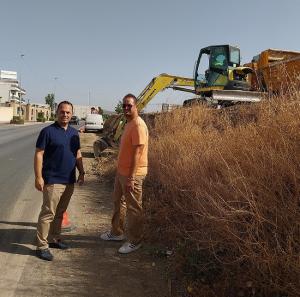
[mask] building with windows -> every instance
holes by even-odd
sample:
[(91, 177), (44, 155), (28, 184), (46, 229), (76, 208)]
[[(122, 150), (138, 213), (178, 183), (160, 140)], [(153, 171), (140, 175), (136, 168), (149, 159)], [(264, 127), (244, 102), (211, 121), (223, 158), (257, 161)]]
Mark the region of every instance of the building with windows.
[(22, 96), (26, 94), (26, 91), (20, 86), (18, 81), (17, 78), (17, 72), (13, 71), (10, 71), (0, 70), (0, 104), (3, 105), (7, 102), (13, 101), (17, 102), (24, 101), (23, 99), (22, 101)]
[(26, 110), (24, 119), (26, 120), (24, 121), (36, 121), (38, 117), (44, 117), (48, 121), (51, 116), (51, 109), (49, 105), (48, 104), (36, 103), (28, 104), (26, 106)]
[[(23, 97), (26, 93), (25, 89), (21, 87), (17, 78), (17, 72), (13, 71), (0, 70), (0, 105), (1, 109), (0, 118), (0, 122), (5, 120), (6, 122), (8, 117), (21, 116), (26, 121), (36, 121), (38, 117), (44, 117), (47, 121), (51, 115), (51, 110), (50, 106), (46, 104), (36, 103), (26, 103)], [(12, 116), (10, 115), (12, 110)]]

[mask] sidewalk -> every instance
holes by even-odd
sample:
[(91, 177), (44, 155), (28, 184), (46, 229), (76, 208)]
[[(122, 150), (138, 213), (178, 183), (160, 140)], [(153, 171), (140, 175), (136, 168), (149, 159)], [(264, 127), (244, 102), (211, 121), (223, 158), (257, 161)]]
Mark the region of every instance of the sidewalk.
[(65, 240), (70, 244), (71, 249), (66, 251), (52, 250), (55, 258), (53, 262), (43, 261), (33, 256), (29, 258), (26, 271), (21, 279), (15, 296), (51, 296), (56, 297), (76, 296), (123, 297), (169, 297), (165, 272), (165, 263), (163, 259), (156, 260), (147, 253), (147, 248), (142, 248), (134, 253), (127, 255), (120, 255), (117, 251), (122, 243), (118, 242), (105, 242), (100, 239), (100, 234), (110, 228), (110, 224), (112, 209), (111, 195), (112, 189), (107, 183), (101, 182), (95, 167), (96, 163), (92, 155), (92, 143), (96, 138), (95, 134), (89, 133), (81, 134), (86, 176), (85, 185), (76, 189), (68, 211), (71, 220), (76, 226), (76, 230), (65, 234)]
[(38, 124), (53, 123), (52, 121), (47, 121), (43, 123), (44, 122), (33, 122), (29, 121), (24, 123), (25, 124), (10, 124), (9, 122), (5, 122), (1, 121), (3, 122), (0, 121), (0, 126), (7, 125), (16, 127), (14, 126), (17, 126), (22, 127), (32, 125)]

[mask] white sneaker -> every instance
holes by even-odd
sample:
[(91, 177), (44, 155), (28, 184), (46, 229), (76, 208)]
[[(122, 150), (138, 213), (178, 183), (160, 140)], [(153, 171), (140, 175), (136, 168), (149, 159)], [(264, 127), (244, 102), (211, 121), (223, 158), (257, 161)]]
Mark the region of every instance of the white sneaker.
[(109, 231), (104, 232), (106, 233), (101, 234), (100, 238), (103, 240), (108, 241), (121, 241), (125, 239), (125, 238), (124, 234), (118, 235), (114, 235)]
[(120, 248), (118, 251), (119, 253), (123, 254), (127, 254), (137, 250), (138, 249), (143, 245), (139, 244), (135, 245), (129, 242), (125, 242)]

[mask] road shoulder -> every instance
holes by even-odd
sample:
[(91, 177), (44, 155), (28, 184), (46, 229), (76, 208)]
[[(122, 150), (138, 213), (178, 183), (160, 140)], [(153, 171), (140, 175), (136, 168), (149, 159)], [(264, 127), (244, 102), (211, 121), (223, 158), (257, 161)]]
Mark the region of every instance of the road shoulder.
[(81, 134), (82, 142), (82, 149), (86, 171), (86, 181), (84, 186), (76, 188), (69, 209), (70, 218), (77, 228), (73, 231), (65, 234), (65, 239), (70, 245), (72, 249), (65, 251), (53, 250), (55, 260), (51, 262), (45, 262), (35, 257), (30, 257), (14, 296), (94, 296), (117, 297), (167, 297), (167, 281), (164, 273), (165, 263), (161, 260), (156, 260), (143, 248), (129, 255), (120, 255), (117, 251), (120, 246), (120, 242), (105, 242), (100, 239), (100, 234), (104, 231), (109, 229), (112, 210), (111, 193), (112, 187), (99, 178), (96, 162), (92, 155), (92, 143), (96, 136), (91, 133)]

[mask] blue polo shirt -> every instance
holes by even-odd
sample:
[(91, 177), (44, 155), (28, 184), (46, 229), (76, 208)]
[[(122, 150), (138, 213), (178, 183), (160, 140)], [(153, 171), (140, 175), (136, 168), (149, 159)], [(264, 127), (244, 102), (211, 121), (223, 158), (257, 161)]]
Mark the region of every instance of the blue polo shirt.
[(71, 184), (76, 182), (76, 158), (77, 152), (80, 148), (80, 143), (78, 131), (72, 127), (68, 126), (66, 130), (60, 126), (56, 121), (55, 123), (42, 129), (38, 137), (36, 144), (36, 148), (44, 150), (42, 174), (45, 184)]

